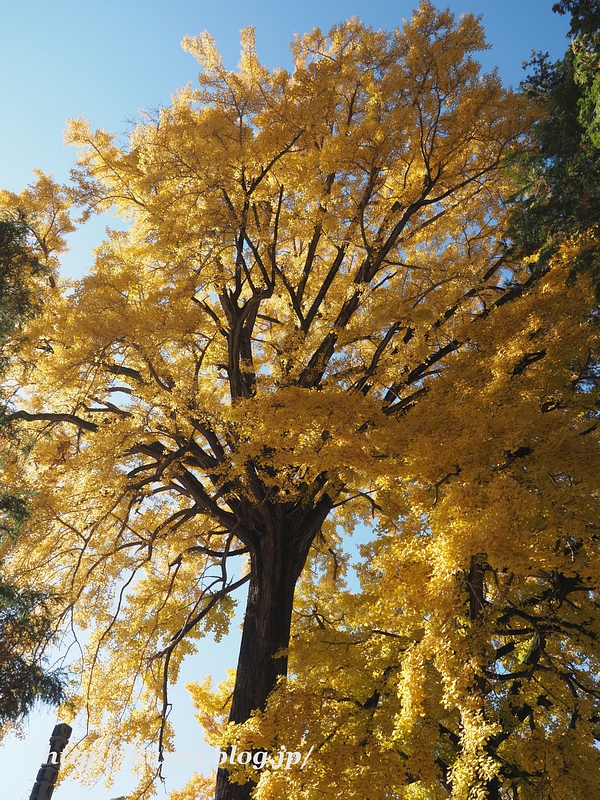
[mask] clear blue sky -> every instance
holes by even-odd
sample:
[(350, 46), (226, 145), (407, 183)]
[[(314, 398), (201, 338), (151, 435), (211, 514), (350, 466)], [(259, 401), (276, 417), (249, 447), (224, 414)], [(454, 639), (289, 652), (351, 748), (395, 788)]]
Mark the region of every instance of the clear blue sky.
[[(183, 36), (210, 29), (228, 66), (234, 68), (238, 59), (239, 28), (255, 25), (260, 58), (269, 67), (290, 65), (288, 44), (296, 31), (302, 33), (317, 25), (326, 31), (332, 24), (354, 15), (375, 28), (394, 29), (409, 15), (418, 0), (309, 0), (291, 2), (284, 0), (126, 0), (0, 0), (0, 187), (19, 192), (31, 179), (32, 168), (54, 173), (58, 180), (66, 181), (75, 153), (62, 145), (62, 131), (67, 117), (87, 117), (94, 126), (122, 133), (139, 110), (168, 104), (171, 92), (196, 78), (197, 63), (178, 46)], [(518, 84), (524, 74), (520, 66), (533, 50), (549, 51), (553, 58), (561, 57), (567, 45), (568, 21), (550, 12), (553, 0), (454, 0), (447, 5), (457, 14), (469, 11), (481, 15), (492, 50), (480, 55), (486, 70), (497, 65), (505, 83)], [(39, 765), (45, 755), (48, 738), (56, 720), (54, 714), (44, 712), (34, 715), (27, 726), (25, 741), (11, 740), (0, 751), (3, 800), (21, 800), (28, 798)], [(235, 666), (237, 643), (236, 635), (220, 645), (208, 647), (186, 666), (182, 683), (210, 672), (222, 676), (226, 668)], [(196, 756), (202, 735), (195, 724), (185, 690), (180, 690), (173, 714), (177, 732), (178, 761)], [(99, 786), (89, 790), (69, 781), (56, 789), (53, 800), (104, 800), (129, 792), (133, 784), (125, 771), (110, 792)], [(98, 243), (106, 220), (100, 220), (76, 237), (65, 264), (70, 274), (81, 274), (91, 261), (91, 247)], [(194, 770), (194, 764), (168, 765), (169, 790), (180, 787)]]

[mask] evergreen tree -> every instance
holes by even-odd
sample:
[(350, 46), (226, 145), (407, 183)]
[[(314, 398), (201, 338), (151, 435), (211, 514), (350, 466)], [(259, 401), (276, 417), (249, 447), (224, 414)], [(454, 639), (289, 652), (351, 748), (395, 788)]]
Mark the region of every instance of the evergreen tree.
[(516, 254), (536, 258), (539, 272), (546, 268), (549, 260), (565, 242), (572, 241), (577, 249), (570, 274), (570, 281), (580, 272), (588, 273), (596, 285), (596, 291), (600, 294), (600, 104), (600, 3), (596, 0), (563, 0), (553, 6), (553, 10), (561, 14), (571, 13), (571, 44), (561, 61), (551, 64), (547, 53), (536, 53), (527, 65), (533, 70), (521, 86), (542, 108), (543, 116), (533, 129), (533, 148), (516, 169), (522, 184), (512, 216), (510, 235)]
[[(7, 722), (21, 720), (39, 700), (56, 706), (64, 697), (64, 675), (59, 671), (49, 671), (44, 664), (44, 647), (51, 638), (52, 626), (49, 611), (49, 594), (3, 581), (0, 572), (0, 726)], [(5, 369), (17, 352), (19, 333), (22, 323), (41, 308), (41, 282), (50, 276), (32, 240), (32, 232), (23, 215), (0, 219), (0, 374), (4, 374)], [(0, 483), (0, 546), (6, 550), (28, 516), (28, 503), (24, 488)], [(4, 462), (23, 457), (9, 417), (9, 391), (5, 388), (0, 394), (0, 459)]]

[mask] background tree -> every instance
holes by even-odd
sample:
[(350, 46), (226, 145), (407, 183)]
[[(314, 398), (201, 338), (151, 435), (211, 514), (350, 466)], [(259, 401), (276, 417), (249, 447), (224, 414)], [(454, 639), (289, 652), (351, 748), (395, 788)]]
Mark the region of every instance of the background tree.
[[(113, 232), (97, 251), (95, 267), (69, 294), (51, 296), (44, 317), (29, 328), (32, 351), (40, 354), (16, 419), (40, 424), (31, 473), (38, 489), (35, 524), (10, 566), (63, 594), (65, 618), (91, 630), (80, 666), (82, 689), (76, 701), (91, 732), (77, 747), (87, 779), (118, 770), (125, 742), (172, 747), (167, 688), (202, 636), (226, 631), (237, 588), (249, 584), (236, 681), (220, 696), (198, 686), (193, 692), (209, 732), (241, 747), (316, 746), (311, 773), (271, 771), (217, 776), (217, 800), (254, 796), (440, 797), (528, 797), (527, 791), (552, 793), (556, 753), (586, 761), (578, 787), (595, 791), (598, 757), (593, 745), (597, 664), (596, 644), (598, 460), (594, 375), (598, 343), (592, 296), (583, 282), (565, 292), (568, 247), (555, 254), (552, 268), (541, 275), (533, 258), (509, 262), (503, 243), (507, 197), (515, 191), (503, 163), (530, 125), (525, 101), (482, 73), (472, 55), (484, 47), (483, 32), (472, 15), (455, 20), (426, 1), (400, 31), (375, 33), (355, 20), (296, 40), (293, 73), (265, 70), (256, 57), (252, 32), (245, 30), (239, 71), (226, 71), (209, 36), (183, 41), (203, 66), (199, 88), (179, 91), (171, 106), (137, 125), (126, 145), (74, 121), (69, 139), (80, 146), (78, 197), (89, 213), (114, 206), (133, 222), (128, 232)], [(343, 591), (340, 534), (375, 519), (379, 534), (366, 552), (362, 595)], [(148, 797), (157, 771), (146, 762), (134, 798)], [(178, 798), (206, 793), (206, 782), (198, 777)], [(575, 785), (570, 762), (560, 785), (564, 799)], [(220, 730), (213, 720), (218, 708), (228, 717)]]
[[(47, 593), (7, 582), (0, 577), (0, 726), (22, 720), (37, 701), (58, 705), (64, 698), (64, 675), (59, 671), (48, 671), (44, 661), (44, 650), (51, 638), (53, 630), (49, 608), (50, 598)], [(33, 213), (31, 200), (36, 193), (34, 189), (26, 192), (19, 199), (4, 192), (0, 206), (0, 373), (3, 377), (7, 367), (19, 357), (19, 342), (24, 324), (41, 309), (49, 281), (53, 283), (51, 257), (52, 245), (42, 224), (36, 235), (35, 219), (28, 219), (27, 212)], [(3, 473), (0, 485), (0, 546), (4, 552), (9, 548), (28, 516), (27, 487), (18, 482), (7, 482)], [(0, 394), (0, 453), (2, 474), (7, 463), (24, 457), (23, 446), (8, 418), (13, 387), (4, 385)], [(37, 190), (50, 188), (51, 182), (39, 175)], [(47, 191), (42, 191), (46, 214), (49, 210)]]
[(542, 107), (543, 115), (533, 128), (535, 146), (525, 161), (521, 160), (516, 170), (522, 187), (512, 214), (510, 233), (513, 244), (521, 254), (538, 258), (540, 269), (544, 269), (547, 262), (565, 242), (573, 241), (577, 248), (570, 279), (583, 270), (592, 276), (600, 293), (600, 235), (598, 226), (600, 217), (600, 118), (599, 114), (600, 86), (600, 6), (596, 0), (564, 0), (552, 6), (555, 12), (571, 15), (571, 44), (561, 61), (551, 64), (547, 53), (536, 53), (527, 66), (534, 68), (521, 87)]
[(16, 587), (2, 580), (0, 584), (0, 724), (4, 727), (8, 723), (20, 722), (31, 710), (37, 701), (57, 706), (65, 699), (65, 673), (58, 670), (49, 670), (44, 659), (44, 651), (51, 639), (53, 631), (52, 618), (49, 612), (49, 597), (45, 593)]

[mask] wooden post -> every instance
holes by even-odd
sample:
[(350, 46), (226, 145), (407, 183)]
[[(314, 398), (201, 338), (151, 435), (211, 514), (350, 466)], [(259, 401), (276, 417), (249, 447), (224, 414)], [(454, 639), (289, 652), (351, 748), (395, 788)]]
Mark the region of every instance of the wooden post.
[(30, 796), (30, 800), (49, 800), (52, 796), (58, 775), (60, 764), (60, 756), (66, 745), (72, 732), (72, 728), (68, 724), (61, 723), (54, 727), (50, 740), (50, 745), (48, 757), (46, 762), (42, 764), (39, 770)]

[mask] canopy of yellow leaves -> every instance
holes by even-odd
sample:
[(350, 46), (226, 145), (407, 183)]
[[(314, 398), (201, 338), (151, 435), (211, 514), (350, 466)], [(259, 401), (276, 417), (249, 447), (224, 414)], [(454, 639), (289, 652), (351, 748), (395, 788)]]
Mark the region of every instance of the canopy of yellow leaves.
[[(227, 72), (208, 33), (183, 43), (202, 65), (198, 88), (185, 87), (169, 105), (134, 128), (127, 145), (79, 120), (71, 123), (67, 139), (80, 148), (76, 195), (86, 214), (115, 207), (132, 225), (99, 245), (91, 274), (48, 301), (45, 316), (32, 326), (21, 418), (39, 422), (22, 476), (37, 492), (35, 521), (9, 562), (20, 577), (61, 592), (66, 620), (89, 632), (78, 667), (82, 685), (72, 707), (87, 716), (89, 735), (75, 749), (71, 770), (92, 780), (119, 767), (123, 744), (172, 746), (172, 730), (165, 721), (166, 689), (203, 636), (225, 634), (234, 605), (229, 593), (247, 578), (234, 557), (247, 557), (256, 519), (323, 509), (326, 515), (296, 596), (289, 679), (277, 688), (267, 709), (239, 727), (214, 720), (218, 708), (227, 714), (226, 694), (191, 688), (214, 743), (236, 740), (240, 748), (315, 747), (309, 770), (262, 771), (255, 798), (485, 798), (497, 779), (518, 798), (599, 796), (598, 755), (593, 745), (598, 717), (598, 458), (596, 364), (599, 331), (591, 294), (583, 282), (566, 289), (570, 249), (543, 275), (506, 260), (501, 239), (510, 182), (503, 159), (522, 144), (529, 121), (524, 99), (504, 90), (496, 75), (482, 75), (474, 55), (485, 46), (481, 28), (470, 14), (458, 21), (424, 1), (409, 22), (391, 34), (372, 30), (355, 20), (296, 39), (294, 72), (268, 71), (257, 61), (252, 30), (243, 31), (240, 69)], [(344, 588), (340, 532), (350, 533), (361, 520), (375, 525), (378, 533), (363, 553), (360, 594)], [(197, 778), (173, 800), (208, 796), (205, 780)], [(151, 796), (153, 772), (146, 764), (133, 799)]]

